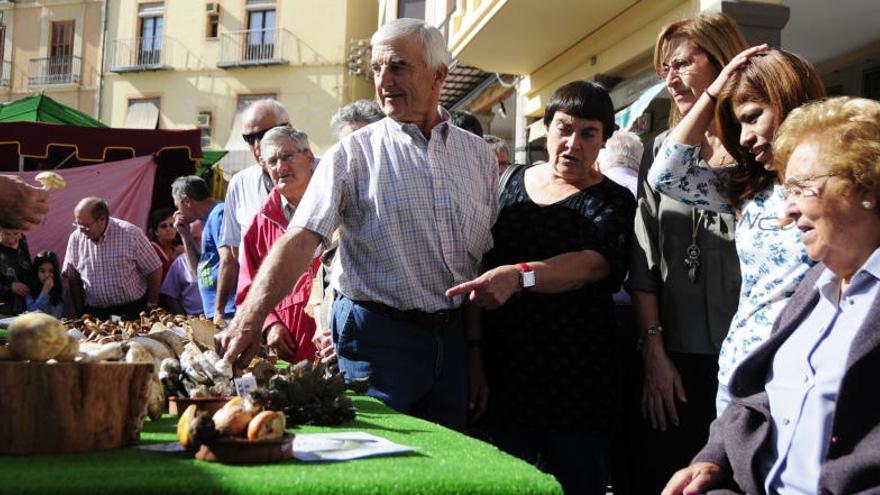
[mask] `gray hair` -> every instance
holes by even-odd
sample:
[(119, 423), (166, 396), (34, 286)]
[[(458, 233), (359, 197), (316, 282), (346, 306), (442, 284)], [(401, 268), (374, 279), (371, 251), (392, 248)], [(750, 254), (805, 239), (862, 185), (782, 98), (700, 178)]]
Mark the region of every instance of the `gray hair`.
[(243, 114), (243, 122), (250, 120), (257, 120), (266, 115), (274, 115), (276, 124), (289, 122), (289, 116), (285, 107), (279, 102), (272, 98), (265, 98), (253, 102), (246, 108)]
[(188, 176), (182, 176), (175, 179), (171, 186), (171, 193), (173, 200), (177, 203), (181, 202), (184, 198), (189, 198), (194, 201), (202, 201), (210, 198), (210, 190), (206, 181), (199, 176), (192, 175)]
[(640, 168), (641, 159), (644, 151), (644, 146), (637, 134), (628, 131), (618, 130), (606, 141), (600, 161), (600, 166), (603, 169), (616, 165), (622, 165), (633, 170), (638, 171)]
[(508, 144), (505, 139), (489, 134), (487, 134), (482, 137), (496, 152), (503, 151), (507, 153), (510, 157), (510, 152)]
[(382, 25), (371, 37), (371, 46), (373, 47), (384, 42), (416, 35), (421, 45), (423, 58), (425, 63), (429, 69), (436, 69), (448, 65), (449, 57), (446, 42), (442, 34), (437, 28), (426, 23), (422, 20), (409, 18), (400, 18)]
[(375, 101), (371, 100), (361, 99), (350, 103), (340, 108), (332, 117), (330, 122), (330, 126), (333, 133), (338, 135), (346, 125), (356, 123), (369, 124), (380, 120), (386, 116), (379, 105)]
[(260, 149), (261, 155), (267, 155), (269, 149), (280, 146), (282, 142), (286, 139), (292, 140), (301, 151), (310, 150), (309, 139), (306, 133), (296, 128), (284, 126), (280, 127), (275, 127), (268, 131), (260, 141)]

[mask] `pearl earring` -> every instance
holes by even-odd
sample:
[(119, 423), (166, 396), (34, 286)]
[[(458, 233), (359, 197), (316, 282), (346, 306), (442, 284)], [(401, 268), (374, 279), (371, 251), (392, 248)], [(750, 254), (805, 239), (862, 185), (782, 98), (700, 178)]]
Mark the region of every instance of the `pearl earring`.
[(867, 200), (861, 202), (861, 205), (864, 209), (869, 210), (873, 208), (874, 206), (872, 202)]

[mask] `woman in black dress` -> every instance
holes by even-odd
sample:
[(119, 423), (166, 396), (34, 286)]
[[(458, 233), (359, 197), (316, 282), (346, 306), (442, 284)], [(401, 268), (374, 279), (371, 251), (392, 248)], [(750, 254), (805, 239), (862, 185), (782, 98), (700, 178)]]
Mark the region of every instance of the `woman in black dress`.
[[(491, 310), (483, 313), (482, 333), (469, 333), (473, 382), (471, 396), (475, 405), (488, 395), (488, 407), (481, 426), (494, 444), (556, 476), (567, 493), (604, 493), (603, 450), (609, 439), (611, 416), (615, 403), (613, 339), (616, 328), (612, 297), (625, 277), (635, 206), (632, 194), (594, 169), (593, 164), (606, 139), (614, 132), (613, 106), (605, 89), (593, 82), (576, 81), (559, 88), (551, 98), (544, 115), (549, 162), (514, 170), (501, 193), (499, 216), (493, 229), (494, 247), (483, 260), (487, 271), (476, 279), (449, 290), (449, 295), (469, 292), (472, 303)], [(480, 367), (485, 370), (486, 386)]]

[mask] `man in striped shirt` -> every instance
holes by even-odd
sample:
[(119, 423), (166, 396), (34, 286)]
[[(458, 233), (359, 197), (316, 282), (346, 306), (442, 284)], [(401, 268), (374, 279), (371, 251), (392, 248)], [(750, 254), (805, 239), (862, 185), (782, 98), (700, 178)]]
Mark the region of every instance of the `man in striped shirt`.
[(70, 234), (62, 272), (68, 278), (72, 302), (77, 315), (85, 312), (102, 319), (117, 315), (129, 320), (136, 319), (141, 311), (157, 307), (162, 275), (161, 262), (143, 231), (133, 224), (110, 216), (109, 207), (105, 199), (89, 196), (78, 203), (74, 211), (76, 230)]
[(331, 325), (341, 370), (350, 378), (370, 377), (369, 393), (396, 409), (457, 429), (464, 428), (466, 416), (467, 371), (463, 307), (465, 296), (445, 297), (445, 289), (477, 276), (483, 254), (492, 247), (491, 228), (497, 214), (497, 160), (484, 140), (451, 124), (449, 113), (438, 106), (440, 91), (448, 71), (446, 45), (439, 30), (415, 19), (400, 19), (384, 25), (373, 37), (372, 67), (378, 99), (386, 118), (355, 131), (329, 150), (322, 159), (285, 235), (275, 243), (229, 330), (220, 338), (228, 359), (243, 367), (259, 349), (261, 324), (269, 310), (288, 292), (319, 244), (329, 245), (333, 231), (340, 228), (339, 247), (331, 284), (337, 293)]

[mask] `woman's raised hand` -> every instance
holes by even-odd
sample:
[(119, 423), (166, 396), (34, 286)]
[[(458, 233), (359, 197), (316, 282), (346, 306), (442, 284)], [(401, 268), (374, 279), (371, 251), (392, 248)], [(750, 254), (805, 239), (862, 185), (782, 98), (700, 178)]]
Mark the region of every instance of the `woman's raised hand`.
[(709, 86), (706, 90), (715, 100), (732, 74), (746, 64), (752, 56), (770, 49), (769, 45), (765, 43), (759, 45), (753, 46), (744, 50), (731, 59), (720, 72), (716, 78)]

